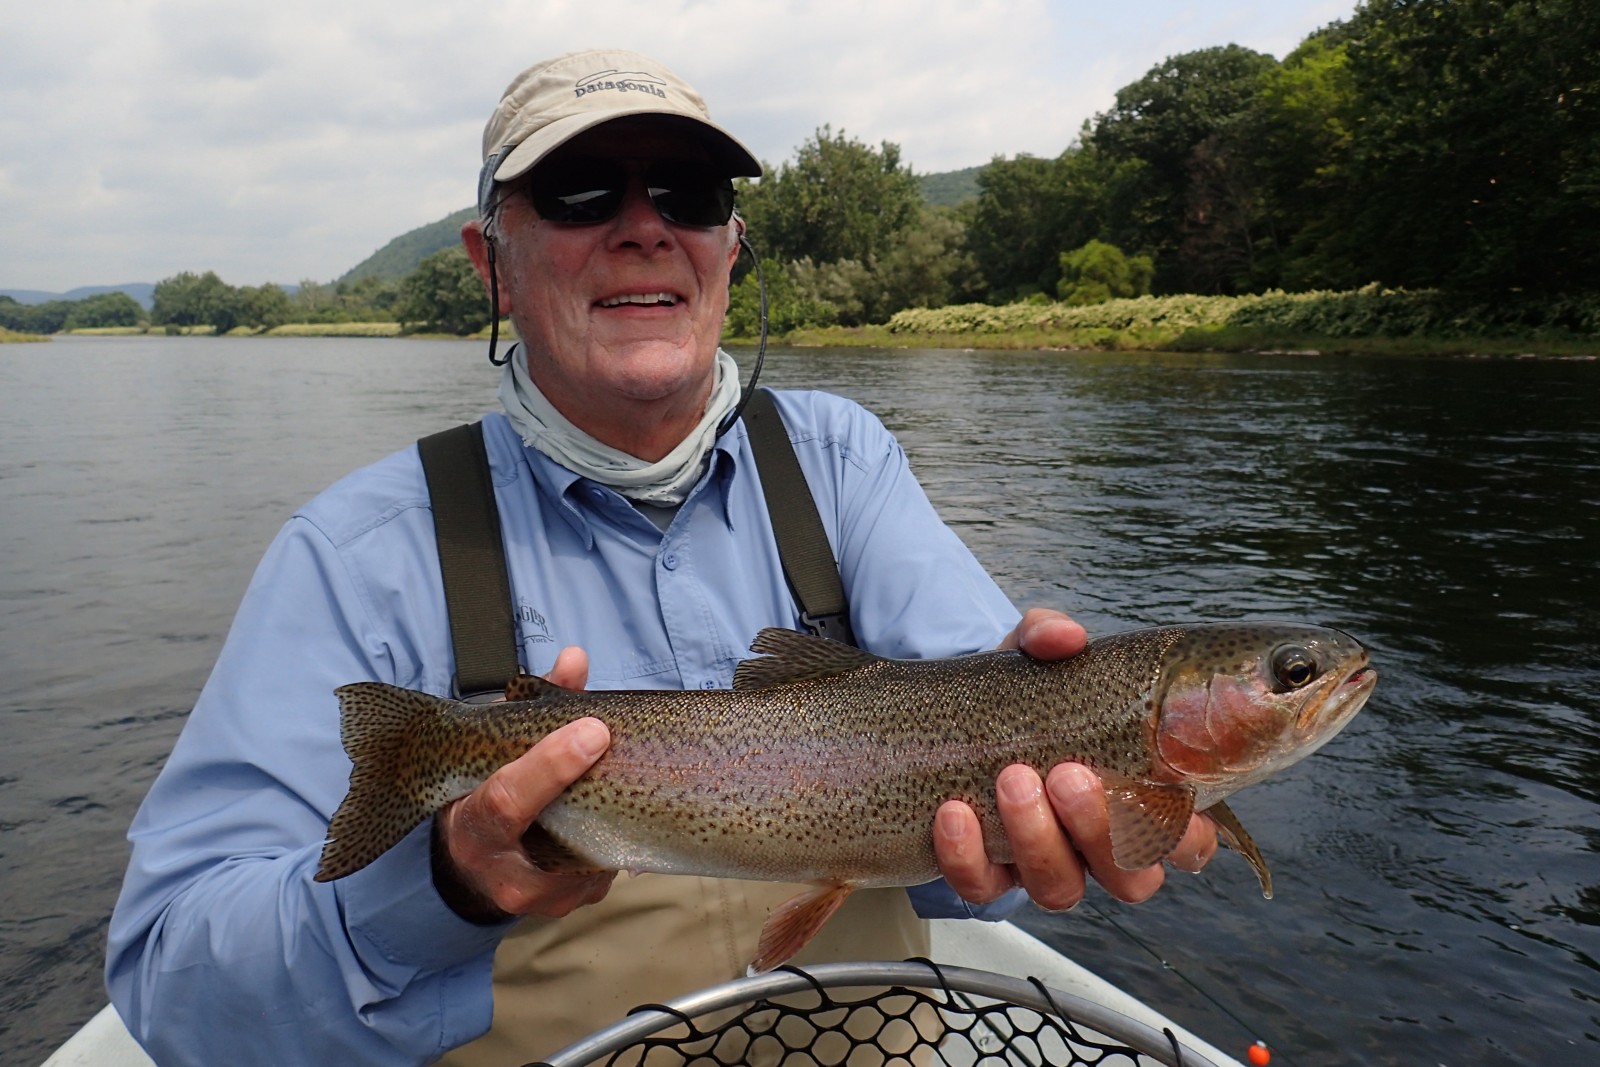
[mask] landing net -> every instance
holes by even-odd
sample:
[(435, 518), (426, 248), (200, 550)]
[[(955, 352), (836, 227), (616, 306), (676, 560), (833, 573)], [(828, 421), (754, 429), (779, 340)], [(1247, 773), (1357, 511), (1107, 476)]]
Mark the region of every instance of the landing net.
[(663, 1005), (642, 1005), (618, 1023), (577, 1042), (534, 1067), (802, 1067), (809, 1064), (824, 1067), (1041, 1067), (1045, 1065), (1103, 1067), (1160, 1064), (1170, 1067), (1218, 1067), (1198, 1050), (1183, 1046), (1171, 1030), (1159, 1030), (1108, 1007), (1047, 986), (1036, 979), (1023, 980), (979, 970), (912, 960), (899, 963), (850, 963), (818, 965), (805, 970), (792, 967), (719, 985)]

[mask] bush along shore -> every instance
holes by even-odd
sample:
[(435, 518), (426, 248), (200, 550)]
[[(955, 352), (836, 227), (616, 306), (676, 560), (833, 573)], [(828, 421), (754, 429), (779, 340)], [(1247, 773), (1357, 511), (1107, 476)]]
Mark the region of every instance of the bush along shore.
[(789, 344), (1021, 349), (1329, 352), (1600, 355), (1600, 298), (1516, 299), (1472, 303), (1433, 291), (1409, 291), (1370, 286), (1347, 292), (1268, 293), (1238, 296), (1143, 296), (1081, 306), (1047, 302), (1024, 302), (998, 306), (971, 304), (901, 310), (882, 326), (803, 328), (782, 338)]

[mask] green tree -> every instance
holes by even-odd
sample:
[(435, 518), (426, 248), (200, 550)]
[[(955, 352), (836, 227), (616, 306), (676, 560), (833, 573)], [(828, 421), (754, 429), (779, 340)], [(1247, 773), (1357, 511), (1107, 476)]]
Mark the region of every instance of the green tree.
[(72, 303), (66, 315), (64, 328), (71, 329), (136, 326), (145, 319), (145, 311), (129, 294), (118, 291), (97, 294)]
[(1368, 0), (1351, 18), (1347, 69), (1364, 119), (1351, 130), (1348, 160), (1335, 210), (1344, 218), (1342, 256), (1361, 265), (1369, 279), (1400, 286), (1439, 286), (1467, 292), (1567, 292), (1600, 288), (1600, 109), (1600, 8), (1589, 0)]
[[(778, 338), (801, 327), (835, 325), (838, 320), (837, 312), (832, 306), (802, 295), (796, 288), (786, 267), (777, 259), (763, 258), (762, 265), (767, 291), (769, 334)], [(760, 288), (756, 271), (750, 270), (730, 289), (730, 308), (724, 326), (724, 333), (729, 336), (754, 339), (760, 334)]]
[(189, 272), (182, 272), (157, 283), (152, 294), (151, 322), (158, 324), (182, 326), (211, 325), (219, 335), (239, 324), (242, 301), (238, 290), (222, 281), (215, 272), (207, 271), (202, 276)]
[(1252, 163), (1271, 221), (1274, 252), (1280, 259), (1261, 263), (1260, 281), (1293, 290), (1355, 287), (1367, 281), (1336, 248), (1346, 221), (1342, 208), (1330, 210), (1344, 186), (1353, 129), (1363, 120), (1348, 68), (1349, 29), (1346, 23), (1337, 23), (1312, 33), (1275, 68), (1264, 75), (1255, 106), (1239, 131), (1244, 142), (1253, 145)]
[(269, 283), (253, 288), (239, 289), (239, 319), (242, 324), (265, 330), (278, 326), (290, 321), (292, 314), (292, 305), (288, 296), (281, 287)]
[(36, 334), (51, 334), (63, 329), (73, 306), (72, 302), (58, 300), (32, 305), (22, 304), (9, 296), (0, 296), (0, 326), (20, 332)]
[(1115, 246), (1096, 240), (1092, 240), (1074, 251), (1061, 253), (1061, 278), (1057, 293), (1068, 305), (1084, 305), (1100, 303), (1110, 299), (1143, 295), (1149, 292), (1154, 270), (1152, 260), (1147, 256), (1128, 257)]
[(1246, 285), (1253, 269), (1262, 222), (1262, 205), (1250, 166), (1255, 150), (1241, 135), (1266, 77), (1277, 65), (1272, 57), (1233, 44), (1171, 57), (1116, 94), (1116, 106), (1094, 118), (1091, 141), (1111, 161), (1139, 161), (1137, 194), (1117, 228), (1122, 243), (1149, 250), (1158, 266), (1157, 287), (1163, 291), (1223, 291), (1238, 287), (1238, 263), (1242, 260)]
[(409, 329), (427, 329), (460, 335), (476, 332), (489, 324), (489, 303), (485, 289), (464, 248), (458, 245), (427, 256), (401, 283), (396, 311), (400, 322)]
[(1024, 155), (1011, 160), (996, 158), (979, 175), (980, 194), (968, 226), (967, 245), (978, 273), (986, 280), (988, 300), (1002, 302), (1055, 291), (1059, 280), (1060, 251), (1096, 238), (1133, 245), (1142, 231), (1132, 224), (1144, 163), (1136, 159), (1113, 160), (1090, 142), (1080, 141), (1052, 161)]
[(1021, 155), (1009, 160), (997, 156), (978, 175), (979, 194), (968, 234), (968, 248), (977, 268), (988, 281), (991, 299), (1002, 303), (1041, 289), (1056, 271), (1050, 261), (1062, 246), (1053, 242), (1054, 234), (1062, 228), (1060, 217), (1066, 210), (1066, 178), (1062, 160)]
[(875, 149), (825, 125), (797, 149), (796, 161), (776, 167), (765, 166), (766, 175), (759, 182), (741, 181), (739, 191), (740, 211), (748, 222), (751, 240), (766, 255), (786, 262), (808, 257), (815, 263), (828, 263), (847, 258), (866, 262), (886, 248), (892, 235), (915, 220), (921, 201), (920, 187), (910, 168), (901, 162), (899, 146), (884, 141)]
[(940, 307), (955, 302), (968, 302), (983, 297), (987, 287), (966, 242), (969, 218), (976, 204), (960, 208), (922, 207), (915, 223), (895, 233), (872, 267), (883, 299), (875, 321), (885, 321), (898, 311), (912, 307)]

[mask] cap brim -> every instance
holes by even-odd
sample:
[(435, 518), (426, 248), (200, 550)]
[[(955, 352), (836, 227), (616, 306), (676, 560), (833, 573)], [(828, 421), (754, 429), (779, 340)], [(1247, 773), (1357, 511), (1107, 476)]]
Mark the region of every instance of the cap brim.
[(666, 112), (646, 105), (635, 108), (613, 109), (597, 114), (572, 115), (555, 121), (537, 130), (506, 155), (495, 170), (494, 179), (498, 182), (508, 182), (524, 174), (557, 148), (585, 131), (619, 119), (638, 116), (654, 116), (665, 122), (678, 124), (691, 136), (709, 149), (717, 162), (726, 167), (729, 177), (759, 177), (762, 173), (761, 166), (750, 151), (728, 133), (715, 125), (677, 112)]

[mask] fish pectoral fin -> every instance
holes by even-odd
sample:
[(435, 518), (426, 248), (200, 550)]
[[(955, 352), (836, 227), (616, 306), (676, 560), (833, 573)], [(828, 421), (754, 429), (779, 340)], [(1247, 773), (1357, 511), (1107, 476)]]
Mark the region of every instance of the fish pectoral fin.
[(1204, 814), (1208, 816), (1216, 826), (1219, 843), (1243, 855), (1257, 876), (1265, 899), (1272, 899), (1273, 893), (1271, 873), (1255, 842), (1239, 821), (1237, 817), (1224, 802), (1219, 801), (1204, 810)]
[(771, 627), (760, 630), (749, 648), (760, 656), (740, 662), (734, 677), (734, 689), (757, 688), (829, 677), (881, 661), (882, 658), (849, 645), (783, 628)]
[(1175, 848), (1186, 832), (1193, 809), (1193, 792), (1185, 786), (1162, 785), (1146, 782), (1105, 778), (1113, 857), (1117, 867), (1126, 870), (1139, 870), (1157, 863)]
[(807, 945), (854, 890), (853, 884), (824, 883), (787, 900), (772, 911), (760, 932), (757, 953), (748, 968), (748, 974), (753, 975), (769, 971), (791, 958)]
[(534, 865), (546, 873), (573, 874), (591, 874), (606, 869), (598, 866), (589, 858), (582, 855), (555, 837), (536, 821), (524, 834), (521, 843)]

